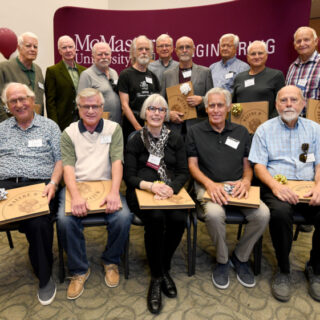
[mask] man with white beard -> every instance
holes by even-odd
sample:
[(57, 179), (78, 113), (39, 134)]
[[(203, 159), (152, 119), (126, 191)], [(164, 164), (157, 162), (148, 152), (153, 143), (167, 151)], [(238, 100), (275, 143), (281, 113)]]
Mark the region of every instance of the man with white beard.
[(130, 49), (131, 66), (120, 73), (118, 83), (118, 87), (122, 109), (124, 115), (123, 122), (123, 133), (125, 144), (128, 137), (131, 132), (142, 129), (144, 120), (140, 119), (140, 109), (145, 99), (152, 94), (160, 92), (160, 85), (157, 76), (149, 70), (147, 68), (153, 53), (153, 42), (143, 35), (141, 35), (133, 39)]
[[(289, 256), (293, 239), (293, 212), (297, 208), (307, 221), (315, 226), (312, 242), (312, 249), (310, 253), (310, 258), (305, 267), (305, 273), (309, 283), (309, 293), (313, 299), (320, 301), (320, 176), (320, 125), (313, 121), (299, 117), (306, 103), (301, 90), (297, 86), (290, 85), (284, 87), (277, 93), (276, 106), (279, 116), (264, 123), (258, 128), (254, 136), (249, 156), (249, 161), (254, 164), (255, 175), (262, 181), (261, 194), (262, 201), (269, 207), (271, 215), (269, 229), (278, 264), (278, 269), (272, 281), (272, 293), (275, 298), (281, 301), (287, 301), (291, 298), (290, 271)], [(289, 180), (308, 180), (316, 182), (314, 186), (304, 197), (312, 197), (308, 204), (299, 202), (299, 198), (297, 194), (284, 184), (279, 183), (278, 174)]]

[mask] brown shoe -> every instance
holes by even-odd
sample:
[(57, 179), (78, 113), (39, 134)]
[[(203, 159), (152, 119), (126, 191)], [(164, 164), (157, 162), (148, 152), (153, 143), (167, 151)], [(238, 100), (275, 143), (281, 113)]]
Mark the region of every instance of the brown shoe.
[(108, 287), (117, 287), (119, 284), (119, 273), (118, 266), (114, 264), (110, 264), (108, 265), (104, 265), (105, 275), (105, 282)]
[(67, 294), (67, 299), (76, 299), (80, 296), (81, 296), (84, 290), (84, 284), (85, 282), (88, 278), (90, 274), (90, 267), (87, 272), (85, 274), (79, 275), (75, 275), (71, 277), (71, 281), (68, 287)]

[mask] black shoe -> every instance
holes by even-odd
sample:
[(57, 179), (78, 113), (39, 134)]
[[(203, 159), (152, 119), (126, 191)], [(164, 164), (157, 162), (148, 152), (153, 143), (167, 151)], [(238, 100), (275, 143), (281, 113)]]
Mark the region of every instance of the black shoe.
[(149, 287), (147, 299), (147, 303), (148, 309), (151, 313), (155, 314), (159, 314), (162, 307), (161, 294), (161, 284), (163, 279), (161, 278), (152, 278)]
[(162, 292), (168, 297), (171, 298), (175, 298), (177, 295), (177, 291), (176, 286), (173, 280), (167, 271), (166, 273), (165, 271), (161, 285)]

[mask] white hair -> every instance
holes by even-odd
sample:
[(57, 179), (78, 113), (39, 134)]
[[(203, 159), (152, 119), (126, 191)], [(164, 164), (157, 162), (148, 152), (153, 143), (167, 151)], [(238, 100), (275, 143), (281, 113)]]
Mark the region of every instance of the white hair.
[(104, 104), (105, 100), (101, 92), (98, 90), (94, 88), (84, 88), (77, 94), (76, 99), (76, 104), (79, 105), (81, 97), (82, 98), (87, 98), (97, 96), (99, 96), (101, 100), (102, 105)]
[(225, 99), (227, 107), (228, 105), (228, 108), (231, 104), (231, 93), (227, 90), (222, 88), (216, 87), (211, 89), (206, 93), (206, 94), (204, 98), (204, 103), (206, 110), (208, 107), (208, 103), (209, 95), (214, 94), (216, 94), (223, 95)]
[(167, 34), (161, 34), (156, 40), (156, 45), (159, 41), (169, 39), (171, 43), (171, 45), (173, 45), (173, 41), (172, 37), (171, 37)]
[(66, 35), (64, 35), (60, 37), (59, 38), (57, 42), (58, 49), (60, 49), (61, 43), (62, 42), (66, 40), (71, 40), (73, 43), (75, 47), (75, 45), (74, 41), (70, 36)]
[(136, 42), (141, 39), (148, 41), (150, 50), (150, 54), (152, 57), (153, 53), (153, 42), (144, 35), (140, 35), (140, 36), (134, 38), (132, 41), (130, 48), (130, 56), (131, 64), (133, 65), (136, 61), (135, 55), (136, 47)]
[(12, 87), (20, 87), (24, 88), (28, 97), (34, 98), (35, 96), (34, 92), (26, 85), (21, 83), (13, 82), (11, 82), (6, 84), (2, 92), (1, 98), (3, 102), (3, 103), (7, 104), (7, 91)]
[(219, 40), (219, 44), (221, 44), (221, 41), (226, 38), (233, 37), (233, 42), (235, 47), (237, 48), (239, 43), (239, 37), (237, 35), (230, 33), (226, 34), (225, 34), (221, 36)]
[(251, 49), (253, 45), (259, 45), (263, 46), (264, 49), (267, 54), (267, 47), (265, 42), (263, 41), (256, 40), (251, 43), (249, 45), (247, 49), (247, 52), (248, 54)]
[(110, 50), (111, 51), (110, 45), (108, 43), (104, 42), (98, 42), (94, 44), (92, 48), (92, 54), (93, 56), (96, 52), (96, 48), (100, 45), (103, 44), (107, 45), (107, 46)]
[(312, 28), (307, 26), (301, 26), (303, 27), (299, 27), (294, 34), (294, 42), (296, 37), (296, 36), (299, 31), (306, 30), (310, 30), (312, 32), (314, 40), (318, 39), (317, 33), (316, 33), (315, 29)]
[(38, 42), (38, 36), (31, 32), (25, 32), (21, 34), (18, 37), (18, 45), (21, 46), (23, 44), (24, 40), (23, 40), (25, 36), (27, 36), (37, 40)]

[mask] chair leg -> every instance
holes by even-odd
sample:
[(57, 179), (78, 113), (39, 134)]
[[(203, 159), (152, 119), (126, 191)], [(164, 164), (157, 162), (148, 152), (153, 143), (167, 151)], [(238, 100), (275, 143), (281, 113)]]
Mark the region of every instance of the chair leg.
[(196, 271), (196, 254), (197, 236), (197, 221), (196, 212), (192, 211), (191, 212), (191, 219), (193, 226), (193, 231), (192, 255), (192, 275), (194, 275)]
[(10, 231), (6, 231), (7, 237), (9, 244), (10, 248), (13, 249), (14, 247), (11, 235), (11, 232)]
[(295, 242), (298, 238), (298, 237), (300, 230), (300, 224), (297, 224), (296, 227), (293, 239)]
[(256, 243), (253, 250), (254, 258), (253, 271), (255, 275), (259, 275), (261, 272), (261, 268), (262, 250), (262, 240), (263, 238), (262, 235)]
[(192, 276), (192, 256), (191, 239), (191, 234), (190, 211), (188, 212), (187, 221), (187, 250), (188, 268), (188, 275), (189, 277)]
[(58, 247), (59, 265), (59, 279), (60, 283), (63, 283), (65, 278), (64, 258), (63, 248), (59, 235), (58, 228), (56, 229), (57, 237)]
[(237, 239), (238, 241), (240, 239), (242, 232), (242, 227), (243, 227), (242, 223), (240, 223), (238, 228)]
[(129, 277), (129, 249), (130, 239), (128, 234), (128, 238), (125, 245), (124, 252), (124, 273), (125, 279), (128, 279)]

